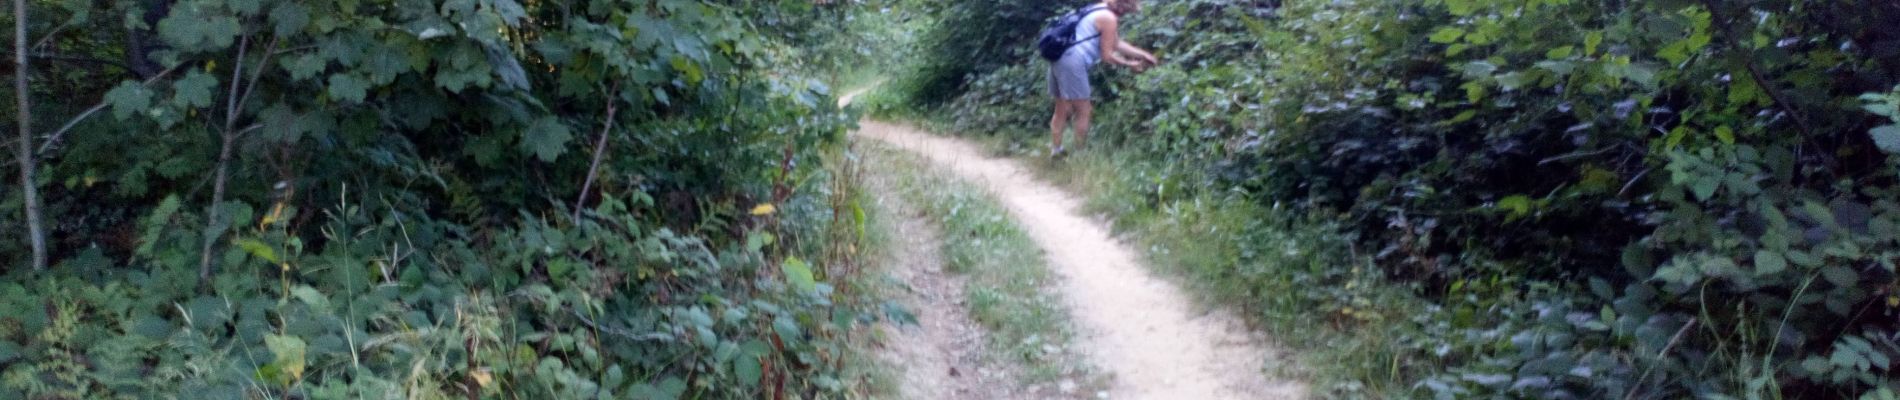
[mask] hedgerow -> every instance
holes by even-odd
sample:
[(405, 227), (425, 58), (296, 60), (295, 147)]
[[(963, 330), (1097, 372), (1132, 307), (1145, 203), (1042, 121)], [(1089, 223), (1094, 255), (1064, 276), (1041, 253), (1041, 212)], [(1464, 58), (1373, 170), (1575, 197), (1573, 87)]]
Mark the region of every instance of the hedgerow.
[[(1144, 2), (1147, 10), (1128, 19), (1127, 37), (1158, 52), (1166, 63), (1145, 75), (1099, 72), (1097, 138), (1147, 161), (1127, 165), (1138, 208), (1158, 212), (1188, 199), (1245, 201), (1262, 221), (1217, 268), (1259, 272), (1220, 276), (1267, 288), (1303, 287), (1295, 299), (1321, 312), (1302, 317), (1395, 336), (1395, 375), (1344, 376), (1325, 393), (1344, 397), (1371, 385), (1408, 397), (1649, 398), (1892, 398), (1900, 346), (1894, 262), (1900, 251), (1900, 203), (1896, 203), (1896, 85), (1900, 83), (1900, 6), (1878, 1), (1588, 2), (1559, 0), (1297, 1), (1182, 0)], [(955, 117), (963, 130), (1001, 131), (1033, 144), (1045, 141), (1042, 61), (1026, 58), (967, 79), (936, 114)], [(1331, 227), (1350, 247), (1307, 256), (1332, 263), (1329, 268), (1278, 268), (1272, 239), (1288, 223)], [(1398, 289), (1425, 305), (1356, 304)], [(1369, 285), (1351, 276), (1370, 264), (1384, 283)], [(1259, 290), (1236, 298), (1286, 297), (1287, 290)]]
[[(7, 114), (33, 123), (21, 142), (30, 156), (7, 165), (38, 165), (38, 174), (4, 186), (0, 222), (11, 233), (0, 245), (0, 398), (653, 398), (836, 397), (862, 390), (867, 373), (850, 348), (858, 324), (876, 317), (853, 285), (862, 220), (838, 143), (854, 118), (838, 109), (818, 74), (860, 52), (828, 45), (867, 42), (843, 29), (786, 34), (779, 27), (820, 26), (869, 6), (863, 3), (656, 1), (519, 2), (511, 0), (396, 1), (142, 0), (31, 2), (23, 24), (35, 43), (27, 75), (33, 108)], [(45, 215), (50, 267), (33, 267), (23, 216)], [(21, 187), (39, 188), (44, 208), (19, 200)]]

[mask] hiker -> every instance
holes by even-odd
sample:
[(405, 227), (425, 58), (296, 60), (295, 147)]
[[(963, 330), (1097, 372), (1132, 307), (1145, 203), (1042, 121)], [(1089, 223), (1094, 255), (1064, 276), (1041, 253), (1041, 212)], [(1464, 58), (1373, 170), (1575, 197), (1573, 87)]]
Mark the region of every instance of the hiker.
[[(1081, 16), (1073, 28), (1074, 36), (1063, 44), (1069, 47), (1060, 51), (1060, 58), (1053, 58), (1049, 70), (1050, 91), (1055, 100), (1054, 115), (1050, 122), (1052, 137), (1051, 156), (1060, 156), (1066, 154), (1062, 141), (1065, 128), (1072, 126), (1075, 132), (1075, 145), (1085, 145), (1093, 110), (1088, 70), (1096, 63), (1103, 61), (1128, 67), (1139, 74), (1159, 62), (1154, 55), (1122, 40), (1119, 32), (1120, 18), (1138, 12), (1139, 0), (1106, 0), (1077, 11)], [(1051, 58), (1052, 53), (1045, 51), (1044, 58)]]

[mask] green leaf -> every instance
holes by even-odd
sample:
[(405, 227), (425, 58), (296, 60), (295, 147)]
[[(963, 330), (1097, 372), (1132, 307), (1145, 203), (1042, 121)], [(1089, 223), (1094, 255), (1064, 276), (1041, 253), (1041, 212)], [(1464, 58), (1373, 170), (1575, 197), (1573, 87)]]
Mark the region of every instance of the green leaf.
[(1787, 270), (1787, 261), (1781, 254), (1763, 250), (1754, 253), (1755, 273), (1758, 276), (1775, 274)]
[(520, 148), (545, 162), (553, 162), (564, 153), (566, 144), (573, 139), (568, 127), (555, 116), (544, 116), (534, 121), (523, 133), (523, 137), (520, 143)]
[(546, 266), (549, 277), (555, 281), (566, 281), (570, 274), (574, 269), (575, 263), (565, 258), (558, 258), (547, 262)]
[(1467, 77), (1472, 78), (1484, 77), (1490, 75), (1498, 69), (1498, 66), (1486, 61), (1474, 61), (1465, 64), (1462, 69), (1463, 74)]
[(227, 5), (231, 10), (243, 15), (254, 15), (261, 11), (261, 5), (260, 0), (227, 0)]
[(1673, 150), (1678, 147), (1683, 140), (1687, 138), (1688, 134), (1688, 129), (1684, 126), (1679, 126), (1669, 131), (1665, 139), (1664, 148)]
[(1718, 140), (1725, 144), (1731, 145), (1735, 144), (1736, 140), (1732, 128), (1726, 125), (1722, 125), (1715, 128), (1714, 133)]
[(1801, 361), (1801, 366), (1808, 372), (1814, 374), (1825, 374), (1833, 369), (1832, 365), (1827, 360), (1817, 356), (1811, 356)]
[(1816, 258), (1815, 254), (1809, 254), (1809, 252), (1801, 252), (1801, 250), (1794, 250), (1783, 255), (1788, 257), (1788, 262), (1794, 262), (1794, 265), (1803, 265), (1803, 267), (1819, 267), (1822, 262), (1821, 258)]
[(790, 285), (801, 292), (810, 293), (816, 291), (816, 284), (812, 270), (808, 264), (801, 260), (795, 257), (790, 257), (781, 264), (781, 269), (784, 274), (787, 281)]
[(698, 64), (683, 56), (675, 56), (671, 58), (671, 65), (675, 70), (686, 74), (688, 83), (696, 84), (700, 82), (704, 79), (704, 74)]
[(1460, 16), (1467, 16), (1471, 14), (1475, 11), (1475, 7), (1474, 0), (1446, 0), (1445, 3), (1448, 9), (1453, 15)]
[(1469, 49), (1471, 45), (1464, 43), (1456, 43), (1458, 44), (1453, 44), (1447, 47), (1446, 52), (1447, 56), (1457, 56), (1463, 53)]
[(801, 341), (802, 337), (802, 332), (794, 319), (789, 316), (781, 315), (774, 319), (773, 328), (780, 341), (788, 347), (797, 346)]
[(301, 31), (309, 24), (310, 18), (309, 8), (301, 2), (287, 1), (280, 4), (271, 11), (269, 19), (272, 25), (274, 34), (280, 37), (289, 36)]
[(754, 232), (747, 235), (747, 239), (746, 248), (748, 252), (755, 253), (760, 251), (766, 246), (773, 244), (775, 241), (775, 236), (768, 232)]
[(293, 336), (269, 335), (264, 338), (267, 346), (276, 359), (267, 367), (281, 373), (275, 380), (282, 386), (300, 380), (306, 366), (306, 343), (301, 339)]
[(291, 291), (292, 296), (305, 303), (311, 307), (318, 310), (329, 310), (329, 305), (328, 298), (314, 288), (307, 285), (297, 285)]
[(1546, 52), (1546, 57), (1550, 59), (1563, 59), (1571, 57), (1575, 51), (1575, 46), (1562, 46)]
[(248, 253), (272, 264), (277, 264), (282, 262), (276, 251), (269, 245), (255, 238), (236, 238), (233, 243)]
[(753, 355), (748, 354), (737, 357), (732, 360), (734, 370), (740, 383), (748, 387), (752, 387), (758, 384), (762, 374), (761, 360)]
[(1844, 287), (1851, 287), (1857, 285), (1860, 279), (1859, 273), (1849, 267), (1838, 265), (1830, 265), (1821, 269), (1821, 273), (1827, 281), (1837, 286)]
[(1465, 34), (1465, 30), (1455, 27), (1444, 27), (1434, 32), (1430, 37), (1431, 43), (1447, 44), (1455, 42)]
[(1507, 90), (1514, 90), (1523, 86), (1528, 83), (1531, 79), (1527, 74), (1520, 72), (1511, 72), (1503, 74), (1496, 75), (1495, 79), (1499, 86)]
[(1692, 185), (1692, 190), (1697, 199), (1703, 201), (1709, 200), (1715, 193), (1719, 186), (1719, 180), (1713, 177), (1700, 177), (1695, 180)]
[(173, 83), (174, 94), (172, 102), (180, 106), (201, 108), (208, 107), (212, 104), (212, 89), (218, 83), (216, 78), (201, 71), (194, 70), (185, 77)]
[(110, 91), (105, 96), (107, 103), (111, 105), (114, 117), (120, 120), (126, 120), (136, 113), (143, 113), (150, 107), (152, 94), (145, 86), (136, 82), (127, 81), (122, 83)]
[(334, 99), (347, 103), (360, 103), (366, 98), (369, 82), (352, 74), (340, 73), (331, 75), (328, 79), (328, 94)]
[(215, 12), (210, 9), (210, 4), (205, 2), (182, 2), (174, 7), (171, 14), (159, 21), (157, 28), (160, 37), (167, 44), (177, 49), (189, 51), (208, 51), (226, 48), (232, 45), (241, 29), (239, 21), (233, 16)]
[(1876, 144), (1878, 148), (1890, 154), (1900, 154), (1900, 125), (1885, 125), (1871, 129), (1868, 133)]
[(1732, 105), (1757, 104), (1761, 104), (1766, 98), (1761, 89), (1753, 79), (1740, 78), (1742, 79), (1734, 79), (1729, 86), (1727, 96), (1727, 101)]
[(285, 57), (279, 64), (289, 73), (291, 79), (300, 81), (314, 77), (323, 71), (327, 65), (327, 61), (323, 58), (315, 54), (307, 53)]
[(1497, 202), (1497, 208), (1509, 211), (1511, 218), (1515, 219), (1526, 215), (1530, 212), (1532, 205), (1531, 199), (1525, 195), (1514, 195), (1503, 198)]

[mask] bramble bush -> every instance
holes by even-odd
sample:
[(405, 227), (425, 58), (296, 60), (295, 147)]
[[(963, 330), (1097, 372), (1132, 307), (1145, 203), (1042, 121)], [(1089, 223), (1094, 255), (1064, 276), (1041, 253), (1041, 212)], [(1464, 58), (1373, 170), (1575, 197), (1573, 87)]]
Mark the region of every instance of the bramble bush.
[[(1240, 279), (1260, 288), (1307, 287), (1297, 301), (1324, 312), (1302, 318), (1348, 323), (1340, 330), (1394, 336), (1392, 369), (1353, 369), (1324, 389), (1332, 396), (1595, 398), (1893, 398), (1900, 343), (1894, 262), (1900, 251), (1900, 208), (1894, 152), (1900, 149), (1894, 88), (1900, 81), (1900, 6), (1879, 1), (1587, 2), (1561, 0), (1295, 1), (1182, 0), (1150, 3), (1125, 29), (1167, 62), (1132, 79), (1119, 72), (1098, 87), (1097, 137), (1140, 161), (1125, 164), (1122, 212), (1164, 215), (1202, 200), (1251, 202), (1244, 212), (1265, 223), (1215, 238), (1236, 243), (1202, 265), (1209, 279)], [(986, 125), (1030, 143), (1045, 141), (1042, 62), (1025, 57), (992, 73), (970, 77), (938, 113), (956, 117), (965, 131)], [(1302, 257), (1334, 263), (1327, 269), (1275, 267), (1278, 231), (1307, 231), (1323, 226), (1349, 245)], [(1228, 299), (1254, 306), (1278, 302), (1283, 290), (1233, 290)], [(1400, 290), (1425, 304), (1362, 304)], [(1350, 276), (1367, 264), (1379, 270), (1377, 285)]]
[[(782, 26), (820, 26), (876, 4), (665, 0), (552, 2), (500, 0), (397, 1), (131, 0), (31, 2), (26, 25), (35, 47), (29, 76), (34, 109), (9, 116), (33, 118), (32, 157), (7, 165), (38, 164), (53, 266), (42, 272), (29, 268), (22, 234), (0, 243), (0, 257), (10, 265), (0, 283), (0, 398), (651, 398), (838, 397), (864, 390), (870, 376), (850, 347), (862, 323), (878, 317), (852, 286), (864, 221), (853, 196), (853, 169), (837, 145), (852, 121), (814, 75), (861, 51), (831, 47), (867, 41), (841, 29), (791, 39), (772, 30)], [(19, 227), (27, 210), (10, 180), (0, 205), (0, 226)]]

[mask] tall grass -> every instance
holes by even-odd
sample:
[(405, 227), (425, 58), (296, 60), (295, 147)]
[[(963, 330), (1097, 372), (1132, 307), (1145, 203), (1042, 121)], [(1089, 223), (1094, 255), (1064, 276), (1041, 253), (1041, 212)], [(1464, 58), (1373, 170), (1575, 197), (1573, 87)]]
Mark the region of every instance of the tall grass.
[(1403, 398), (1414, 390), (1405, 384), (1435, 361), (1418, 358), (1400, 338), (1416, 324), (1396, 323), (1424, 313), (1422, 304), (1409, 296), (1410, 291), (1385, 283), (1332, 222), (1246, 201), (1235, 194), (1177, 185), (1182, 182), (1196, 182), (1166, 164), (1144, 158), (1132, 151), (1086, 151), (1058, 162), (1039, 162), (1038, 173), (1087, 197), (1089, 212), (1107, 215), (1117, 229), (1143, 251), (1146, 263), (1190, 288), (1203, 304), (1238, 308), (1256, 328), (1268, 333), (1279, 346), (1291, 353), (1294, 364), (1274, 368), (1281, 377), (1312, 381), (1317, 395), (1338, 398)]

